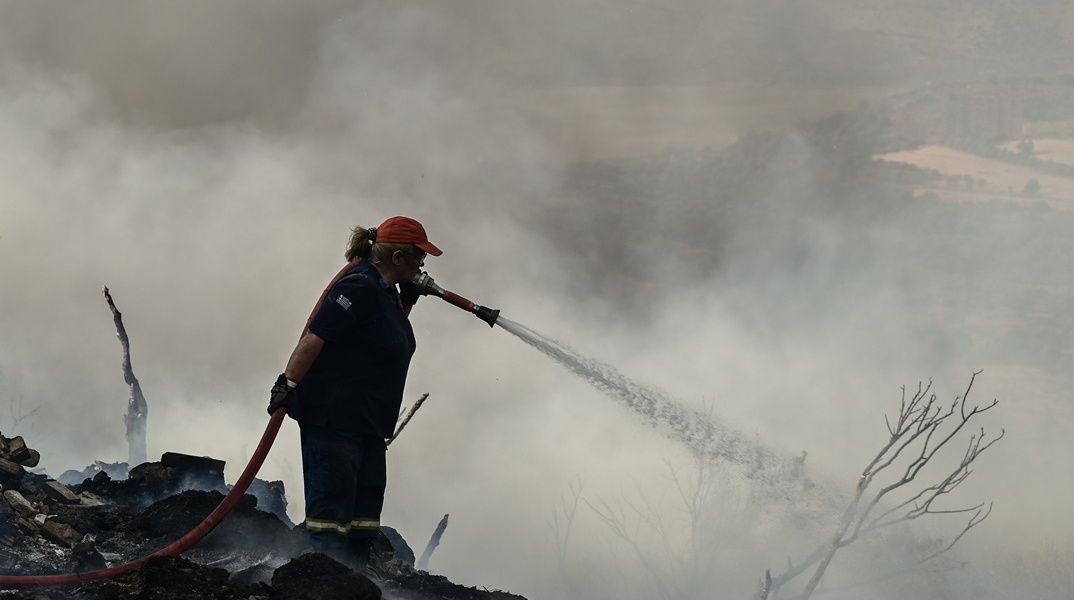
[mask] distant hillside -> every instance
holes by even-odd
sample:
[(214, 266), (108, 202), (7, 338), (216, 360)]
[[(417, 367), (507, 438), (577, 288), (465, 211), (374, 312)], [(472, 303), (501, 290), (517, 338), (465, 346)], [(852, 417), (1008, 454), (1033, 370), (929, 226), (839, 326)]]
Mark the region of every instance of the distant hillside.
[[(645, 298), (632, 292), (669, 285), (660, 257), (677, 257), (674, 275), (705, 279), (725, 267), (728, 258), (746, 256), (760, 271), (808, 262), (813, 252), (833, 252), (815, 237), (814, 222), (826, 222), (826, 233), (844, 237), (837, 251), (853, 264), (864, 251), (860, 239), (900, 221), (934, 213), (946, 219), (957, 209), (979, 222), (990, 222), (1009, 212), (1028, 222), (1039, 216), (1052, 239), (1063, 239), (1070, 215), (1052, 216), (1042, 208), (1070, 210), (1074, 203), (1068, 192), (1074, 184), (1074, 166), (1062, 158), (1068, 144), (1059, 139), (1074, 131), (1074, 81), (1070, 76), (998, 79), (978, 84), (931, 85), (890, 98), (888, 102), (840, 112), (793, 127), (750, 133), (728, 147), (703, 149), (673, 148), (648, 156), (575, 164), (560, 195), (535, 206), (535, 218), (544, 232), (574, 257), (579, 286), (597, 280), (601, 289), (621, 291), (619, 298)], [(970, 195), (981, 201), (1003, 203), (993, 210), (952, 208), (938, 201)], [(910, 154), (900, 162), (873, 160), (879, 153), (949, 147), (950, 151)], [(966, 169), (926, 162), (930, 156), (963, 161)], [(1040, 148), (1017, 146), (1042, 139)], [(1039, 212), (1019, 212), (1026, 203)], [(923, 199), (922, 190), (934, 191)]]

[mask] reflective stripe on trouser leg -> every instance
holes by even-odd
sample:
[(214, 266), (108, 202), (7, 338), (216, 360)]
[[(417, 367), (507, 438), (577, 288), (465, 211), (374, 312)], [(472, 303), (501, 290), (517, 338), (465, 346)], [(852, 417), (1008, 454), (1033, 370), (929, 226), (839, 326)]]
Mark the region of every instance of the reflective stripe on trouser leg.
[(315, 426), (303, 425), (301, 429), (302, 452), (306, 507), (306, 523), (312, 549), (332, 555), (356, 540), (372, 540), (378, 535), (386, 481), (385, 446), (383, 438), (336, 432)]
[(354, 531), (379, 531), (380, 523), (379, 518), (356, 518), (346, 524), (342, 524), (335, 521), (306, 517), (305, 526), (308, 531), (325, 532), (330, 532), (342, 535), (346, 535)]
[(311, 548), (342, 561), (349, 551), (347, 540), (353, 515), (353, 505), (357, 491), (357, 473), (361, 463), (361, 445), (324, 428), (303, 425), (300, 432), (302, 453), (306, 522)]
[(363, 436), (363, 456), (353, 508), (350, 533), (348, 537), (352, 544), (371, 541), (378, 536), (380, 525), (380, 517), (383, 507), (387, 476), (386, 471), (386, 448), (383, 438), (371, 436)]
[(380, 522), (379, 518), (357, 518), (351, 521), (350, 526), (351, 531), (363, 530), (368, 531), (379, 531), (380, 526)]

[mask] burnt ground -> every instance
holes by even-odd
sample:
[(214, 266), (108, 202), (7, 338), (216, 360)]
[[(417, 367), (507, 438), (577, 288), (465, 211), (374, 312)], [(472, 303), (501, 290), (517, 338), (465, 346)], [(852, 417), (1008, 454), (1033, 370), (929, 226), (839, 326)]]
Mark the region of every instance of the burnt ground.
[[(17, 600), (176, 599), (219, 600), (335, 599), (446, 600), (526, 600), (519, 595), (458, 585), (414, 567), (414, 553), (396, 531), (383, 527), (373, 568), (361, 573), (309, 549), (303, 525), (292, 525), (286, 518), (282, 483), (258, 481), (253, 487), (259, 495), (245, 494), (231, 513), (199, 543), (179, 557), (153, 557), (133, 571), (112, 579), (48, 588), (38, 586), (0, 588), (0, 596)], [(67, 484), (27, 470), (28, 462), (5, 452), (7, 438), (0, 438), (0, 575), (47, 575), (91, 571), (120, 565), (150, 555), (184, 536), (218, 506), (227, 491), (220, 462), (218, 470), (204, 468), (206, 464), (169, 461), (142, 464), (129, 470), (125, 479), (113, 479), (105, 469), (89, 467), (86, 472), (61, 474), (62, 481), (93, 473), (79, 483)]]

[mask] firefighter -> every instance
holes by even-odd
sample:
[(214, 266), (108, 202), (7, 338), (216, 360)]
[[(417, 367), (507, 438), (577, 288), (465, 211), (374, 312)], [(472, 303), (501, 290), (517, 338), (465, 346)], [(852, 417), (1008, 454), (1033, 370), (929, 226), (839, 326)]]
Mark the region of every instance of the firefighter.
[(415, 339), (408, 316), (420, 294), (412, 281), (420, 272), (427, 255), (440, 256), (443, 252), (429, 240), (423, 226), (411, 217), (397, 216), (385, 220), (378, 228), (353, 228), (345, 258), (348, 262), (323, 292), (284, 370), (272, 388), (268, 410), (270, 415), (282, 406), (299, 423), (305, 500), (305, 525), (312, 548), (357, 569), (367, 567), (379, 528), (386, 484), (386, 439), (392, 437), (400, 409), (409, 364), (415, 349)]

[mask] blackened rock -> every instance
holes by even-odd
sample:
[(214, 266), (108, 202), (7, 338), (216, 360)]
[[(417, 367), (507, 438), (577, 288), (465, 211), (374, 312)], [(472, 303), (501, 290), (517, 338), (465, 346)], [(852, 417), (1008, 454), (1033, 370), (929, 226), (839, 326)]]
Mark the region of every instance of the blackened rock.
[(144, 503), (148, 504), (179, 491), (181, 480), (183, 476), (180, 470), (156, 463), (143, 463), (131, 469), (123, 487), (124, 496), (138, 496), (144, 498)]
[(225, 461), (203, 456), (196, 456), (173, 452), (165, 452), (161, 458), (160, 464), (177, 470), (181, 475), (180, 489), (226, 490), (224, 475)]
[[(102, 502), (118, 508), (122, 507), (126, 509), (130, 504), (132, 497), (137, 500), (141, 498), (141, 494), (125, 494), (128, 484), (126, 480), (115, 480), (106, 471), (99, 471), (90, 478), (84, 479), (81, 484), (72, 485), (72, 491), (84, 498), (89, 495)], [(137, 506), (139, 510), (145, 506)]]
[(58, 504), (54, 507), (53, 514), (59, 519), (85, 534), (95, 534), (112, 531), (118, 526), (128, 520), (130, 516), (116, 510), (116, 507), (104, 505), (98, 506), (89, 506), (62, 504)]
[[(130, 527), (138, 530), (151, 537), (178, 537), (193, 529), (220, 504), (224, 496), (218, 492), (187, 491), (163, 499), (151, 505), (130, 521)], [(241, 499), (235, 510), (243, 508)]]
[(36, 466), (40, 458), (40, 454), (27, 447), (21, 435), (8, 439), (0, 435), (0, 455), (12, 461), (31, 468)]
[(45, 492), (57, 500), (67, 504), (78, 504), (80, 501), (79, 497), (72, 492), (67, 486), (57, 481), (51, 480), (46, 482), (44, 488)]
[(393, 600), (527, 600), (522, 596), (498, 590), (481, 589), (460, 585), (452, 582), (445, 577), (419, 570), (397, 558), (379, 563), (376, 580), (385, 594)]
[(73, 486), (83, 483), (88, 479), (92, 479), (102, 473), (113, 479), (123, 480), (127, 478), (129, 473), (129, 465), (126, 463), (106, 463), (95, 459), (93, 464), (80, 471), (70, 470), (61, 473), (57, 480), (66, 485)]
[(175, 480), (177, 469), (164, 465), (159, 462), (147, 462), (138, 465), (130, 469), (128, 475), (128, 480), (149, 485), (158, 485), (167, 484)]
[(468, 587), (453, 583), (445, 577), (419, 571), (399, 561), (391, 561), (385, 565), (381, 587), (394, 600), (527, 600), (521, 596), (497, 590), (479, 589), (475, 587)]
[(15, 462), (0, 457), (0, 476), (3, 476), (7, 480), (16, 482), (20, 481), (25, 474), (25, 470), (23, 466)]
[(292, 560), (275, 571), (272, 577), (273, 598), (283, 600), (379, 600), (382, 596), (379, 588), (370, 580), (324, 554), (316, 553), (307, 553)]
[(84, 480), (81, 485), (75, 486), (75, 493), (89, 492), (118, 504), (125, 505), (138, 509), (144, 508), (162, 499), (180, 492), (193, 489), (227, 491), (221, 477), (204, 477), (158, 463), (143, 463), (129, 470), (127, 479), (119, 481), (112, 480), (105, 471), (98, 472), (91, 480)]
[(173, 452), (165, 452), (161, 458), (160, 463), (166, 466), (189, 472), (202, 473), (213, 476), (219, 476), (222, 480), (226, 463), (225, 461), (205, 456), (197, 456)]
[[(381, 525), (380, 530), (381, 536), (379, 536), (377, 541), (374, 545), (374, 549), (378, 555), (384, 558), (395, 558), (411, 566), (415, 565), (415, 556), (413, 551), (403, 537), (398, 531), (388, 526)], [(388, 542), (388, 547), (384, 548), (383, 540)]]
[(47, 476), (28, 472), (21, 482), (21, 490), (23, 495), (37, 503), (42, 503), (49, 499), (44, 489), (44, 484), (50, 480)]
[(30, 517), (38, 512), (27, 499), (17, 490), (5, 490), (3, 493), (3, 498), (16, 513), (23, 517)]
[(105, 581), (95, 586), (97, 590), (92, 598), (107, 598), (117, 600), (163, 600), (186, 599), (211, 600), (238, 600), (252, 597), (263, 598), (267, 595), (260, 590), (231, 585), (228, 580), (228, 573), (225, 569), (202, 566), (181, 557), (154, 557), (148, 559), (140, 568), (132, 573), (111, 581)]
[[(257, 498), (247, 494), (241, 498), (228, 516), (197, 547), (201, 549), (210, 549), (219, 547), (264, 549), (274, 548), (284, 552), (291, 550), (298, 552), (297, 544), (302, 541), (274, 515), (257, 509)], [(224, 497), (220, 492), (212, 491), (189, 490), (162, 500), (152, 505), (130, 521), (128, 528), (139, 531), (144, 535), (177, 539), (195, 528), (223, 501)]]
[[(24, 537), (16, 525), (11, 522), (5, 517), (0, 522), (0, 548), (5, 547), (12, 547), (19, 543)], [(5, 506), (7, 503), (0, 503)]]
[(274, 514), (289, 527), (294, 527), (294, 523), (290, 519), (287, 514), (288, 505), (285, 488), (283, 482), (278, 480), (271, 482), (255, 478), (246, 492), (258, 498), (258, 505), (260, 509)]
[(88, 491), (96, 493), (100, 493), (106, 491), (110, 491), (109, 484), (113, 483), (113, 481), (109, 474), (105, 471), (100, 471), (87, 480), (80, 485), (80, 491)]
[(106, 569), (107, 563), (92, 541), (83, 541), (76, 544), (72, 550), (71, 557), (71, 570), (76, 573), (80, 573)]
[(72, 549), (75, 545), (83, 540), (83, 534), (67, 524), (55, 519), (49, 519), (40, 527), (40, 534), (46, 539), (56, 544)]
[(29, 458), (20, 463), (26, 467), (31, 468), (37, 467), (40, 461), (41, 455), (37, 450), (33, 449), (28, 449)]
[(233, 573), (230, 577), (231, 583), (241, 585), (269, 584), (276, 569), (265, 564), (257, 564)]
[(18, 553), (6, 547), (0, 547), (0, 573), (5, 574), (13, 573), (15, 568), (18, 563), (20, 558)]
[(36, 535), (40, 528), (30, 520), (20, 516), (14, 518), (11, 522), (23, 533), (29, 535)]
[[(17, 514), (14, 508), (6, 501), (0, 500), (0, 521), (6, 521), (11, 518), (13, 518)], [(2, 495), (0, 495), (0, 499), (2, 499)]]

